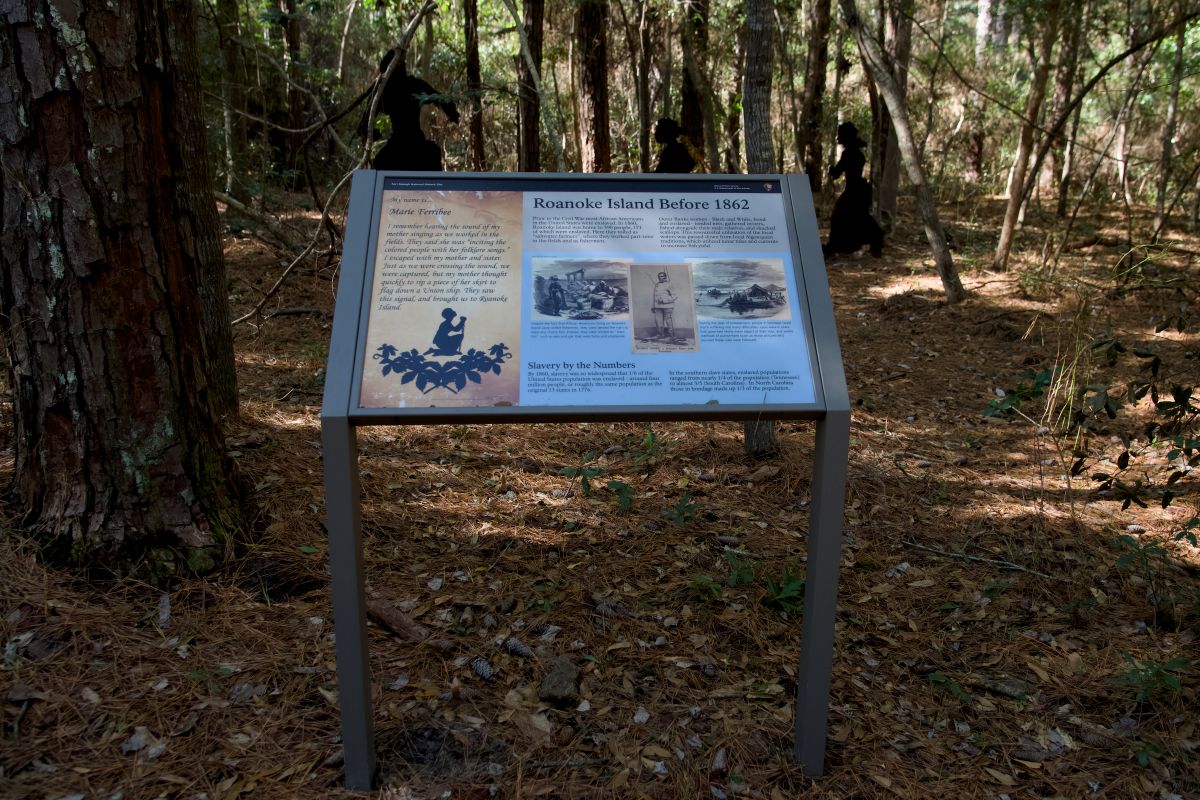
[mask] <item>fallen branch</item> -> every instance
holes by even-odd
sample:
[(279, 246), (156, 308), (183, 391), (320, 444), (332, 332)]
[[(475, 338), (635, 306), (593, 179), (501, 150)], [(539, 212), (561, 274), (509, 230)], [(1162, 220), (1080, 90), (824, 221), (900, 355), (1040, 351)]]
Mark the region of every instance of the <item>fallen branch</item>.
[(295, 252), (303, 248), (302, 244), (295, 239), (295, 234), (276, 219), (264, 213), (251, 208), (238, 200), (220, 191), (213, 191), (213, 197), (240, 215), (248, 218), (265, 228), (275, 243), (285, 250)]
[(417, 642), (421, 642), (428, 638), (430, 631), (416, 622), (387, 599), (372, 599), (367, 601), (366, 613), (370, 620), (392, 632), (404, 638)]
[(994, 559), (960, 553), (945, 551), (919, 544), (910, 540), (903, 540), (903, 543), (913, 547), (947, 557), (956, 558), (973, 562), (986, 564), (1008, 570), (1023, 572), (1043, 578), (1060, 581), (1064, 581), (1065, 579), (1033, 570), (1017, 563), (1001, 559)]

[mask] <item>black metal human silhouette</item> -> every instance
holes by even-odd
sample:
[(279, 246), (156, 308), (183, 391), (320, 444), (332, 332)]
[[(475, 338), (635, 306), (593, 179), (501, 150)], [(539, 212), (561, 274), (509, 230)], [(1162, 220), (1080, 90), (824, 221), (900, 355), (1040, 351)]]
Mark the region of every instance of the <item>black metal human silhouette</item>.
[(870, 213), (871, 199), (871, 185), (863, 176), (866, 159), (862, 149), (867, 145), (858, 135), (856, 127), (850, 121), (840, 124), (837, 130), (837, 142), (843, 146), (841, 158), (830, 170), (830, 179), (835, 179), (844, 173), (846, 180), (845, 189), (835, 202), (831, 217), (829, 240), (823, 247), (823, 253), (827, 256), (834, 253), (855, 253), (864, 245), (868, 246), (872, 256), (879, 257), (883, 246), (883, 231)]
[[(382, 170), (442, 171), (442, 153), (438, 145), (426, 138), (420, 123), (421, 106), (429, 102), (443, 111), (452, 123), (458, 123), (459, 115), (455, 103), (441, 95), (439, 91), (427, 82), (408, 73), (402, 60), (384, 87), (380, 99), (379, 109), (390, 117), (392, 130), (391, 136), (374, 158), (374, 168)], [(384, 72), (397, 53), (391, 49), (380, 62), (380, 73)]]
[(654, 134), (655, 141), (662, 145), (658, 163), (655, 168), (655, 173), (691, 173), (696, 166), (696, 162), (689, 152), (685, 144), (681, 143), (678, 138), (682, 133), (682, 127), (672, 118), (660, 118), (656, 124)]
[(434, 347), (428, 349), (423, 355), (449, 356), (461, 354), (461, 348), (465, 330), (466, 317), (461, 317), (456, 325), (452, 321), (456, 314), (452, 308), (445, 308), (442, 313), (443, 321), (439, 326), (432, 340)]

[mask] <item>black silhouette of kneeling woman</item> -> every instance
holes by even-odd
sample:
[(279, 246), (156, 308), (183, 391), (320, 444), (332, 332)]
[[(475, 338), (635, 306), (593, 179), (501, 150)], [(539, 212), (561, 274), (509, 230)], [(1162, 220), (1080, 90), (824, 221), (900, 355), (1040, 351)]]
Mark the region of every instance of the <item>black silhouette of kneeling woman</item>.
[(462, 343), (465, 332), (466, 317), (460, 317), (457, 323), (452, 322), (456, 312), (451, 308), (445, 308), (442, 313), (443, 320), (432, 340), (434, 346), (426, 351), (423, 355), (447, 356), (460, 355)]
[(830, 170), (830, 179), (835, 179), (844, 173), (846, 180), (845, 189), (836, 201), (831, 215), (829, 239), (822, 249), (825, 256), (837, 253), (855, 253), (865, 244), (873, 257), (880, 257), (883, 245), (884, 233), (870, 212), (872, 193), (870, 183), (862, 176), (866, 161), (863, 149), (867, 144), (859, 137), (857, 129), (851, 122), (845, 122), (837, 127), (837, 142), (844, 147), (839, 161)]
[(672, 118), (660, 118), (656, 124), (654, 134), (655, 141), (662, 145), (658, 163), (655, 168), (655, 173), (691, 173), (696, 166), (696, 162), (689, 152), (685, 144), (681, 143), (678, 138), (682, 133), (682, 127)]
[[(378, 109), (390, 117), (392, 131), (389, 139), (373, 159), (375, 169), (383, 170), (442, 171), (442, 150), (426, 137), (420, 125), (421, 107), (428, 102), (441, 109), (452, 123), (458, 123), (459, 115), (455, 103), (442, 97), (437, 89), (424, 80), (408, 74), (402, 59), (383, 89)], [(380, 62), (380, 72), (384, 73), (397, 52), (391, 49)]]

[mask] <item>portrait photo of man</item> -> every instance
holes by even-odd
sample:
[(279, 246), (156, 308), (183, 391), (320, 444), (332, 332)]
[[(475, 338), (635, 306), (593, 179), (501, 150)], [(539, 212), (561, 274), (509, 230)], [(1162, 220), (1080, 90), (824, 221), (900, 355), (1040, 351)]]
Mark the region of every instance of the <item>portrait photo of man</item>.
[(631, 303), (633, 346), (634, 352), (698, 351), (698, 338), (696, 330), (696, 317), (690, 268), (685, 264), (635, 264), (630, 267), (632, 299)]

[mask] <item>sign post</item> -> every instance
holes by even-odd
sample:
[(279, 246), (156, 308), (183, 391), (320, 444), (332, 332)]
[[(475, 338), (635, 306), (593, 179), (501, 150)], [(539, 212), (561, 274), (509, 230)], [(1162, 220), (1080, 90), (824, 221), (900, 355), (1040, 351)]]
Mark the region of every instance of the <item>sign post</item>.
[(794, 419), (815, 421), (816, 440), (802, 641), (795, 714), (794, 756), (808, 775), (820, 776), (824, 765), (850, 418), (849, 402), (809, 185), (804, 176), (612, 175), (381, 173), (363, 170), (354, 176), (321, 415), (336, 645), (347, 788), (369, 791), (376, 774), (364, 592), (359, 479), (355, 430), (361, 425), (597, 421)]

